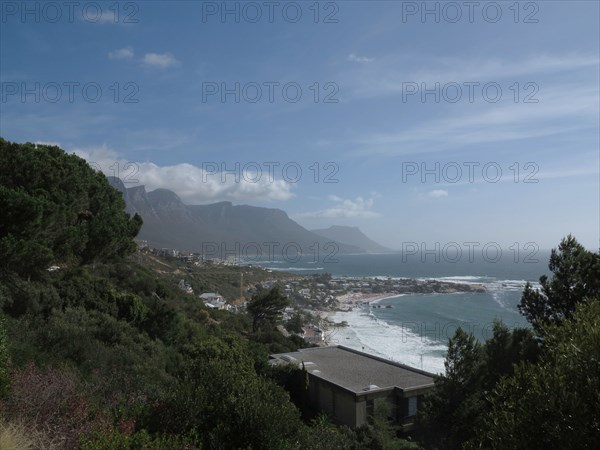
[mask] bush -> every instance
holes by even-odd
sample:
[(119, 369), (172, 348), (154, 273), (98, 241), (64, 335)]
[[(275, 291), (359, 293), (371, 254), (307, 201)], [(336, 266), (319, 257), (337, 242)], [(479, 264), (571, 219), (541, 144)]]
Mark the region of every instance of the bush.
[(161, 435), (153, 437), (145, 430), (141, 430), (132, 434), (126, 434), (116, 429), (112, 429), (107, 431), (96, 431), (90, 436), (84, 437), (79, 450), (145, 450), (149, 449), (156, 450), (195, 450), (201, 448), (200, 442), (198, 436), (192, 432), (185, 436)]
[(9, 365), (10, 361), (8, 349), (8, 343), (5, 322), (4, 316), (0, 315), (0, 399), (4, 396), (8, 390), (9, 385), (10, 381), (9, 374)]
[(10, 422), (6, 422), (0, 418), (0, 449), (7, 450), (35, 450), (39, 449), (50, 450), (60, 450), (60, 447), (45, 435), (38, 431), (20, 423)]
[[(30, 436), (30, 430), (38, 430), (55, 443), (60, 448), (73, 448), (78, 441), (79, 437), (89, 426), (90, 404), (81, 384), (77, 377), (66, 368), (41, 370), (32, 363), (24, 368), (15, 370), (11, 374), (12, 381), (10, 393), (8, 397), (0, 403), (0, 410), (5, 411), (6, 419), (14, 423), (23, 424), (13, 429), (14, 435), (18, 436), (20, 430), (27, 430), (27, 435)], [(12, 434), (7, 431), (7, 436)]]

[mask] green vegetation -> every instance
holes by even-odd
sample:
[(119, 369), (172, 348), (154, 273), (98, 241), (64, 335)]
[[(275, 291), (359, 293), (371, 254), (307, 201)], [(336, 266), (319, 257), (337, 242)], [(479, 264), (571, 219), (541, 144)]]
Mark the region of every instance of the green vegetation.
[[(420, 445), (399, 439), (397, 429), (387, 422), (387, 412), (377, 411), (372, 424), (357, 430), (334, 426), (324, 417), (300, 412), (296, 405), (304, 406), (303, 369), (273, 368), (267, 364), (268, 354), (295, 350), (305, 343), (298, 336), (286, 337), (275, 327), (288, 300), (276, 289), (259, 289), (267, 274), (258, 269), (244, 268), (244, 281), (256, 291), (245, 314), (207, 309), (201, 301), (176, 287), (182, 278), (197, 291), (218, 291), (232, 299), (240, 296), (240, 268), (201, 268), (137, 251), (133, 240), (141, 225), (141, 218), (126, 215), (121, 195), (81, 159), (56, 147), (11, 143), (0, 139), (0, 447), (64, 449), (251, 449), (418, 449)], [(436, 387), (418, 413), (418, 443), (430, 449), (488, 448), (507, 449), (594, 449), (600, 434), (600, 256), (586, 250), (569, 235), (551, 255), (552, 279), (540, 278), (541, 292), (527, 285), (519, 307), (534, 328), (510, 330), (496, 322), (491, 339), (481, 344), (460, 328), (450, 341), (445, 375), (436, 378)], [(303, 325), (298, 313), (285, 324), (292, 331)], [(284, 281), (288, 274), (272, 275)]]
[(581, 303), (576, 307), (571, 320), (566, 320), (561, 326), (554, 324), (544, 327), (545, 343), (539, 364), (521, 363), (516, 366), (514, 376), (502, 379), (496, 386), (490, 398), (490, 409), (485, 415), (470, 448), (510, 449), (596, 449), (600, 438), (600, 302)]
[(599, 255), (585, 250), (571, 235), (560, 242), (559, 250), (553, 250), (549, 266), (554, 276), (549, 280), (544, 276), (540, 278), (541, 292), (528, 285), (523, 292), (520, 308), (534, 328), (510, 330), (500, 323), (494, 325), (493, 338), (480, 345), (473, 337), (459, 328), (449, 343), (445, 376), (436, 377), (436, 385), (419, 414), (419, 440), (429, 449), (586, 449), (596, 448), (600, 433), (600, 294), (598, 287), (600, 280)]
[[(197, 291), (217, 291), (231, 298), (239, 297), (240, 268), (198, 267), (137, 251), (133, 240), (141, 225), (141, 218), (127, 216), (120, 193), (81, 159), (52, 146), (11, 143), (0, 139), (0, 442), (3, 447), (59, 449), (226, 449), (375, 448), (376, 430), (371, 427), (357, 432), (333, 425), (323, 418), (306, 423), (285, 389), (277, 383), (278, 375), (267, 363), (268, 353), (293, 351), (306, 343), (298, 336), (285, 337), (275, 326), (286, 299), (276, 290), (257, 289), (267, 274), (259, 269), (244, 268), (244, 281), (258, 291), (250, 303), (250, 314), (237, 314), (206, 308), (200, 300), (176, 287), (182, 278)], [(290, 275), (270, 274), (271, 278), (287, 279)]]
[(65, 265), (69, 266), (101, 260), (106, 260), (131, 253), (135, 248), (132, 238), (137, 235), (142, 223), (140, 216), (131, 218), (123, 212), (124, 202), (119, 193), (110, 187), (104, 175), (93, 171), (84, 160), (74, 155), (67, 155), (60, 148), (27, 144), (21, 145), (8, 142), (2, 139), (0, 143), (0, 240), (0, 252), (3, 256), (0, 262), (0, 270), (28, 276), (37, 275), (51, 264)]
[(7, 335), (5, 323), (5, 319), (0, 315), (0, 399), (6, 394), (9, 387), (9, 368), (10, 360), (8, 348)]
[(262, 324), (266, 323), (272, 327), (280, 319), (283, 309), (289, 305), (289, 300), (280, 293), (279, 289), (275, 287), (269, 291), (257, 293), (248, 303), (247, 308), (248, 313), (252, 316), (253, 322), (253, 330), (257, 331)]
[(558, 249), (552, 249), (549, 266), (554, 275), (550, 281), (545, 275), (540, 278), (541, 291), (534, 290), (528, 283), (525, 289), (519, 308), (522, 313), (537, 331), (542, 332), (544, 325), (561, 322), (571, 318), (579, 302), (587, 302), (594, 298), (600, 298), (600, 256), (585, 249), (573, 236), (569, 235), (560, 244)]
[(475, 426), (480, 419), (481, 413), (489, 408), (487, 394), (501, 378), (513, 375), (513, 365), (522, 361), (536, 361), (539, 351), (533, 333), (526, 329), (515, 329), (510, 331), (501, 322), (495, 322), (493, 330), (493, 337), (482, 345), (471, 335), (459, 328), (449, 342), (449, 348), (445, 364), (446, 374), (435, 378), (436, 385), (434, 390), (427, 398), (423, 409), (419, 415), (420, 428), (422, 432), (422, 440), (429, 448), (458, 449), (467, 441), (474, 436)]

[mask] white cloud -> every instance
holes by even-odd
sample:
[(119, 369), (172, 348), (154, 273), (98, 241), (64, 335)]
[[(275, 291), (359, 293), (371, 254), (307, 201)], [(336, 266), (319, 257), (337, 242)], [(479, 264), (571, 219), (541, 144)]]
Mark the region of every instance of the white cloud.
[[(454, 111), (452, 115), (422, 124), (416, 124), (410, 127), (398, 127), (397, 130), (360, 136), (345, 143), (355, 148), (354, 154), (363, 155), (398, 155), (431, 153), (471, 145), (504, 142), (545, 137), (597, 127), (598, 113), (598, 87), (563, 89), (557, 87), (545, 89), (543, 101), (535, 104), (507, 102), (502, 105), (498, 104), (491, 108), (487, 108), (483, 105), (466, 107), (461, 114)], [(322, 142), (326, 145), (331, 143)]]
[(361, 56), (354, 54), (356, 53), (352, 53), (348, 55), (347, 60), (347, 61), (351, 62), (362, 63), (369, 63), (374, 61), (374, 58), (369, 58), (365, 56)]
[[(346, 96), (353, 98), (373, 98), (381, 96), (401, 95), (408, 83), (424, 83), (428, 89), (432, 89), (437, 82), (443, 85), (450, 83), (478, 82), (482, 85), (489, 82), (511, 85), (519, 79), (527, 77), (531, 80), (537, 80), (550, 74), (575, 73), (579, 71), (586, 73), (597, 67), (600, 61), (597, 55), (564, 54), (560, 55), (538, 55), (518, 60), (512, 60), (496, 58), (461, 59), (451, 58), (433, 58), (416, 55), (393, 56), (376, 60), (367, 58), (367, 61), (361, 61), (362, 57), (352, 53), (346, 60), (354, 62), (374, 62), (365, 66), (360, 70), (346, 68), (337, 78), (344, 84)], [(419, 70), (413, 70), (416, 65)]]
[(163, 54), (155, 53), (146, 53), (143, 58), (142, 61), (143, 64), (150, 67), (155, 67), (163, 69), (178, 65), (179, 63), (175, 57), (170, 53), (161, 53)]
[(159, 188), (173, 190), (186, 204), (199, 204), (226, 200), (233, 201), (283, 201), (291, 199), (294, 195), (292, 191), (293, 185), (283, 180), (270, 179), (268, 173), (251, 172), (235, 174), (227, 174), (215, 173), (206, 165), (205, 169), (189, 164), (178, 164), (170, 166), (161, 166), (148, 162), (131, 162), (126, 160), (115, 151), (103, 146), (103, 147), (75, 149), (74, 153), (83, 158), (93, 167), (109, 176), (117, 176), (122, 179), (127, 187), (132, 187), (138, 185), (145, 185), (148, 192)]
[[(173, 54), (169, 53), (158, 53), (148, 52), (143, 57), (137, 59), (138, 62), (147, 67), (151, 67), (163, 69), (176, 66), (180, 64)], [(112, 60), (134, 60), (135, 53), (131, 45), (123, 48), (108, 52), (108, 58)]]
[(132, 59), (134, 56), (134, 52), (132, 47), (128, 46), (120, 49), (109, 52), (108, 55), (109, 59), (115, 59), (119, 60), (128, 59)]
[(101, 10), (98, 16), (93, 18), (88, 18), (89, 21), (94, 22), (112, 24), (116, 24), (120, 23), (118, 14), (115, 14), (115, 11), (111, 10)]
[(55, 146), (61, 147), (61, 145), (59, 142), (41, 141), (35, 141), (34, 144), (36, 145)]
[(343, 199), (334, 195), (331, 195), (327, 198), (337, 204), (329, 208), (317, 211), (302, 213), (294, 215), (294, 219), (334, 219), (357, 218), (377, 218), (382, 216), (378, 213), (371, 211), (374, 203), (373, 198), (364, 199), (363, 197), (358, 197), (354, 200), (347, 199)]
[(96, 4), (98, 6), (95, 8), (89, 8), (89, 10), (86, 8), (82, 11), (81, 18), (85, 22), (97, 24), (108, 24), (120, 25), (128, 23), (126, 19), (131, 20), (127, 15), (120, 16), (118, 12), (106, 8), (102, 8), (100, 5)]
[(447, 190), (443, 190), (439, 189), (437, 190), (433, 190), (428, 193), (428, 196), (432, 198), (443, 198), (448, 197), (449, 194)]

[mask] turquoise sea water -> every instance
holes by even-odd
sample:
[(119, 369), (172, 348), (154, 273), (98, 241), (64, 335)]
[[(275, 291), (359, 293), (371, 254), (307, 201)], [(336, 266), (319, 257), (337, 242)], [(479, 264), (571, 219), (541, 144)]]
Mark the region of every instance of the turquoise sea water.
[(547, 273), (547, 267), (549, 252), (539, 252), (534, 255), (518, 254), (506, 249), (498, 259), (485, 258), (478, 252), (471, 258), (466, 253), (454, 263), (440, 255), (416, 255), (410, 256), (399, 253), (371, 254), (343, 254), (329, 255), (325, 254), (300, 256), (297, 261), (293, 257), (283, 258), (279, 257), (258, 259), (250, 264), (259, 265), (274, 270), (280, 270), (301, 273), (329, 273), (335, 276), (384, 276), (414, 278), (466, 277), (474, 276), (508, 280), (522, 280), (537, 281), (540, 275)]
[(358, 255), (336, 255), (337, 261), (315, 261), (310, 257), (304, 257), (296, 262), (284, 259), (263, 261), (259, 264), (272, 270), (282, 270), (305, 274), (330, 272), (333, 276), (390, 277), (437, 279), (450, 282), (483, 284), (486, 288), (486, 293), (429, 294), (397, 296), (381, 300), (374, 305), (356, 308), (349, 312), (337, 312), (333, 318), (336, 322), (347, 321), (350, 327), (330, 329), (325, 335), (330, 343), (344, 345), (362, 350), (433, 372), (444, 372), (443, 363), (448, 341), (458, 326), (472, 332), (480, 341), (489, 338), (494, 320), (500, 320), (511, 328), (517, 326), (524, 327), (528, 325), (516, 308), (527, 280), (536, 285), (540, 275), (548, 273), (547, 265), (549, 253), (537, 253), (535, 262), (515, 261), (514, 254), (509, 252), (495, 263), (481, 258), (454, 262), (429, 260), (411, 259), (400, 254)]

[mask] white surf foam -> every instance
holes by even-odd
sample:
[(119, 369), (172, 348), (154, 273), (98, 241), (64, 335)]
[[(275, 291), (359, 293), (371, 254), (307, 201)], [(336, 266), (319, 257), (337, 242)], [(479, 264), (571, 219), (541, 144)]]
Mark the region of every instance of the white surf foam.
[(406, 327), (390, 324), (375, 317), (370, 310), (354, 310), (349, 312), (337, 312), (332, 319), (337, 322), (346, 321), (350, 327), (340, 328), (332, 328), (329, 332), (327, 338), (331, 344), (343, 345), (370, 353), (417, 368), (436, 373), (444, 373), (444, 355), (447, 350), (447, 346), (424, 336), (419, 336)]

